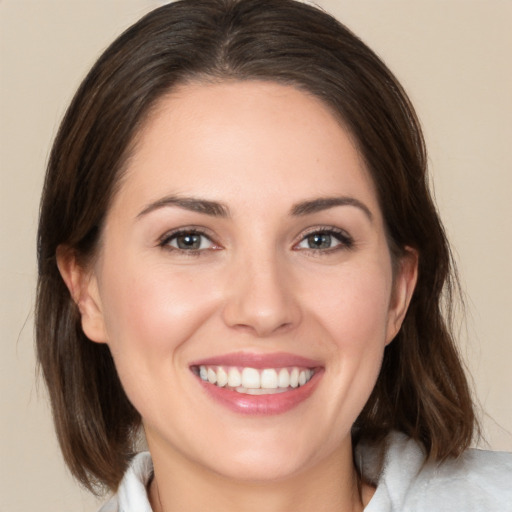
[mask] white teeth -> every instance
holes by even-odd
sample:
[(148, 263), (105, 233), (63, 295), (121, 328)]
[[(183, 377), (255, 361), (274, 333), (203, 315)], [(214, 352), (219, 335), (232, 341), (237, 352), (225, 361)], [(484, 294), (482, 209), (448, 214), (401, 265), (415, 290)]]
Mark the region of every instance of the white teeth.
[(228, 375), (225, 370), (221, 367), (220, 366), (217, 370), (217, 386), (221, 387), (225, 386), (228, 382)]
[(241, 386), (242, 382), (240, 373), (237, 368), (230, 368), (228, 372), (228, 385), (233, 388), (237, 388), (237, 387)]
[(199, 376), (202, 380), (221, 387), (227, 387), (238, 392), (253, 395), (273, 394), (288, 391), (292, 388), (296, 388), (304, 385), (313, 377), (315, 371), (306, 368), (300, 369), (296, 367), (276, 369), (272, 368), (268, 368), (260, 370), (249, 367), (244, 368), (200, 365), (198, 369)]
[(260, 388), (260, 376), (259, 371), (253, 368), (244, 368), (242, 372), (242, 386), (249, 389), (256, 389)]
[(299, 372), (298, 368), (293, 368), (290, 375), (290, 385), (293, 389), (294, 388), (298, 387), (299, 383)]
[(207, 376), (208, 380), (211, 384), (215, 384), (217, 380), (217, 376), (215, 371), (211, 368), (209, 368), (207, 372)]
[(287, 370), (283, 368), (283, 369), (280, 370), (278, 378), (278, 384), (280, 388), (286, 388), (290, 386), (290, 376), (288, 370)]
[(246, 389), (245, 392), (246, 394), (255, 395), (262, 395), (275, 394), (285, 392), (287, 391), (287, 389), (281, 388), (276, 388), (274, 389)]
[(276, 389), (278, 386), (278, 379), (276, 370), (272, 369), (264, 369), (261, 374), (261, 388), (266, 389)]

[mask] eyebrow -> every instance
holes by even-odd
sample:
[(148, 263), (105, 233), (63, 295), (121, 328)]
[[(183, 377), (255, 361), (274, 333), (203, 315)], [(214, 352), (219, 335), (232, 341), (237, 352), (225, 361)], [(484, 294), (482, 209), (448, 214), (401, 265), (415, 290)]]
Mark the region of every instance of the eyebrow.
[[(219, 202), (198, 198), (174, 196), (166, 196), (146, 206), (136, 217), (139, 218), (158, 209), (171, 206), (176, 206), (187, 210), (212, 216), (225, 218), (230, 216), (229, 208), (225, 205)], [(339, 206), (351, 206), (356, 207), (363, 211), (370, 221), (373, 221), (373, 216), (369, 208), (363, 202), (351, 197), (328, 197), (324, 198), (318, 198), (297, 203), (291, 209), (291, 216), (305, 216)]]
[(146, 206), (137, 216), (137, 219), (147, 214), (163, 207), (176, 206), (183, 209), (208, 215), (216, 217), (228, 217), (230, 214), (227, 206), (219, 202), (197, 198), (173, 196), (166, 196)]
[(344, 197), (334, 197), (318, 198), (301, 202), (293, 206), (290, 213), (294, 216), (301, 216), (308, 215), (339, 206), (352, 206), (358, 208), (363, 211), (370, 221), (373, 221), (373, 216), (369, 208), (363, 203), (355, 198), (342, 196)]

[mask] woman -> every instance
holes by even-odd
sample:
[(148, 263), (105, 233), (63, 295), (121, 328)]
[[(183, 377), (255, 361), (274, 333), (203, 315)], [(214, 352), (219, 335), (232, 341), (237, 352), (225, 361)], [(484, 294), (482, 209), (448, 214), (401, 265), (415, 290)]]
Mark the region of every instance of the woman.
[[(177, 2), (150, 13), (113, 43), (89, 73), (67, 112), (51, 153), (43, 196), (39, 231), (38, 354), (50, 393), (60, 445), (72, 473), (92, 491), (99, 484), (117, 493), (102, 510), (146, 511), (201, 510), (506, 510), (511, 502), (512, 459), (509, 455), (467, 451), (474, 429), (474, 415), (467, 383), (440, 306), (441, 294), (453, 286), (448, 246), (426, 184), (426, 160), (421, 130), (406, 95), (384, 64), (346, 28), (316, 8), (288, 0), (200, 0)], [(135, 454), (142, 430), (151, 453)]]

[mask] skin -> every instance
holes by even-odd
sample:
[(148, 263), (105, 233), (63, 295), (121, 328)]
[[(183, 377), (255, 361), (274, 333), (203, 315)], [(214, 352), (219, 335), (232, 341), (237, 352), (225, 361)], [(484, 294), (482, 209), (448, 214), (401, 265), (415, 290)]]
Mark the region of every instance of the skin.
[[(179, 510), (295, 510), (361, 510), (373, 493), (365, 484), (360, 492), (352, 459), (350, 429), (369, 396), (380, 369), (384, 349), (399, 330), (415, 285), (417, 261), (414, 251), (407, 250), (394, 274), (382, 217), (373, 183), (348, 132), (321, 101), (289, 86), (260, 82), (228, 82), (213, 84), (187, 84), (162, 99), (138, 137), (125, 176), (108, 212), (98, 255), (88, 268), (80, 267), (70, 251), (59, 252), (59, 268), (81, 310), (83, 330), (92, 341), (109, 344), (126, 393), (141, 415), (156, 472), (149, 494), (155, 512)], [(268, 416), (247, 416), (227, 409), (207, 396), (189, 367), (192, 361), (238, 351), (260, 354), (287, 352), (319, 361), (324, 371), (312, 396), (288, 412)], [(162, 204), (167, 197), (198, 198), (221, 203), (229, 213), (221, 217), (191, 210), (178, 204)], [(206, 232), (197, 251), (177, 250), (177, 239), (167, 236), (173, 229), (193, 227)], [(293, 207), (305, 201), (334, 197), (350, 198), (353, 204), (338, 205), (295, 216)], [(311, 231), (321, 235), (329, 248), (311, 247)], [(326, 236), (331, 229), (342, 231), (339, 238)]]

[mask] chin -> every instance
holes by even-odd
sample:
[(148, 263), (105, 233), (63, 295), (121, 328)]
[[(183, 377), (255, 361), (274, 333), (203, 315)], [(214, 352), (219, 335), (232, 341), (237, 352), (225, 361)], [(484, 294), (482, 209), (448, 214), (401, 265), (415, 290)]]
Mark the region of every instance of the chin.
[(234, 458), (225, 459), (221, 464), (217, 464), (211, 469), (221, 476), (232, 481), (239, 481), (257, 483), (263, 484), (282, 481), (295, 475), (305, 469), (306, 465), (304, 461), (293, 458), (282, 456), (272, 452), (266, 453), (252, 451), (248, 453), (240, 454)]
[[(271, 439), (253, 432), (249, 433), (238, 443), (229, 442), (229, 447), (225, 444), (223, 449), (210, 454), (207, 466), (216, 473), (231, 480), (259, 483), (282, 481), (305, 470), (318, 462), (324, 447), (319, 448), (311, 437), (307, 436), (307, 441), (300, 441), (300, 436), (290, 435), (289, 429), (284, 437), (281, 431), (278, 436)], [(218, 447), (222, 446), (219, 442)]]

